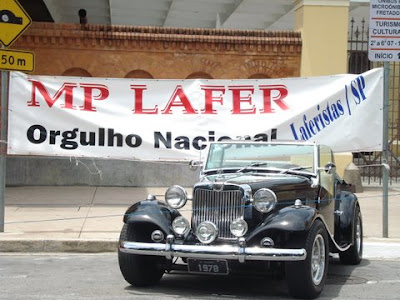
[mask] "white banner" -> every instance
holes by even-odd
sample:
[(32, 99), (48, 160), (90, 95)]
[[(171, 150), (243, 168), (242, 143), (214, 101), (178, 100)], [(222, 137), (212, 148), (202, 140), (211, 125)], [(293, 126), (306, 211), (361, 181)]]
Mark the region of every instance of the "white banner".
[(334, 151), (367, 151), (382, 150), (383, 69), (375, 69), (359, 75), (342, 75), (302, 78), (246, 80), (156, 80), (31, 76), (18, 72), (11, 72), (9, 95), (8, 154), (116, 158), (152, 160), (169, 160), (198, 159), (200, 154), (205, 152), (208, 142), (213, 141), (245, 139), (260, 141), (298, 140), (313, 141), (331, 146)]

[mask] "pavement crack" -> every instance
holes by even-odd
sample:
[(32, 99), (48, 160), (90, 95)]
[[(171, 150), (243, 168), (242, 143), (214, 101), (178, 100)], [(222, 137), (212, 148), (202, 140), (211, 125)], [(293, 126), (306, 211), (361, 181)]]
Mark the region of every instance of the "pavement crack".
[(97, 191), (98, 187), (96, 185), (95, 190), (93, 194), (93, 198), (92, 196), (91, 202), (88, 207), (88, 208), (85, 218), (80, 230), (78, 238), (82, 238), (81, 237), (83, 230), (84, 227), (89, 216), (90, 211), (92, 206), (93, 206), (94, 201)]

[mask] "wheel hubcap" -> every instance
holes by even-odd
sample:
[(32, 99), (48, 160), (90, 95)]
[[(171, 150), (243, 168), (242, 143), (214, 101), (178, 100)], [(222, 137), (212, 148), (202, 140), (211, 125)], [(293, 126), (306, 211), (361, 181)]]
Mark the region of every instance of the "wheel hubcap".
[(325, 265), (325, 243), (324, 238), (319, 233), (315, 238), (312, 249), (311, 264), (311, 274), (313, 282), (315, 285), (319, 285), (324, 275)]

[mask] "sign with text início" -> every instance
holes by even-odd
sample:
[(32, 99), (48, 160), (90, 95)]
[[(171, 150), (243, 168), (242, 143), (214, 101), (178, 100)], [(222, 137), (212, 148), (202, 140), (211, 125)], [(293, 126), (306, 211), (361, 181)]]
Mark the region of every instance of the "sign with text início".
[(370, 10), (369, 33), (369, 45), (368, 52), (369, 60), (374, 61), (400, 61), (400, 0), (370, 0)]

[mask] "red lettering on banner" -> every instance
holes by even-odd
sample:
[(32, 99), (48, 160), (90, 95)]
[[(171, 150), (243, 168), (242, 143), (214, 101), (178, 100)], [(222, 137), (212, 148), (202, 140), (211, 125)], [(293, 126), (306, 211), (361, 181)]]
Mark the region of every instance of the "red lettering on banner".
[[(231, 86), (227, 87), (232, 91), (232, 113), (235, 114), (255, 114), (256, 110), (255, 106), (250, 104), (252, 104), (252, 98), (251, 96), (254, 92), (254, 87), (251, 85), (247, 86)], [(242, 103), (246, 103), (250, 105), (250, 108), (242, 108)], [(245, 92), (246, 91), (250, 92), (247, 96), (243, 96), (241, 92)]]
[[(109, 91), (106, 85), (96, 84), (80, 84), (80, 85), (84, 90), (84, 105), (79, 107), (83, 110), (86, 111), (96, 111), (96, 108), (92, 106), (93, 100), (99, 101), (104, 100), (109, 96)], [(98, 90), (100, 94), (94, 95), (93, 95), (93, 90)]]
[[(201, 90), (204, 91), (204, 106), (194, 108), (185, 92), (182, 85), (177, 85), (168, 101), (162, 111), (156, 103), (149, 107), (144, 107), (144, 92), (148, 89), (148, 85), (133, 85), (129, 88), (134, 91), (134, 103), (133, 114), (159, 114), (161, 110), (161, 114), (172, 114), (177, 110), (181, 111), (185, 114), (218, 114), (218, 108), (227, 105), (226, 100), (230, 100), (232, 108), (230, 113), (237, 114), (275, 113), (274, 106), (284, 111), (290, 109), (284, 100), (288, 94), (288, 88), (284, 85), (259, 85), (258, 88), (262, 93), (263, 101), (255, 101), (263, 107), (257, 107), (253, 101), (255, 96), (254, 92), (257, 86), (249, 85), (231, 85), (227, 87), (223, 85), (200, 85)], [(62, 108), (75, 110), (74, 101), (82, 99), (74, 99), (74, 89), (82, 87), (84, 96), (83, 103), (78, 109), (85, 111), (96, 112), (94, 101), (100, 101), (105, 100), (109, 97), (110, 92), (107, 86), (102, 84), (82, 83), (73, 83), (65, 82), (54, 94), (49, 92), (42, 82), (32, 79), (27, 79), (32, 85), (31, 98), (28, 102), (28, 106), (35, 107), (39, 107), (42, 99), (51, 107), (64, 95), (64, 102), (59, 106)], [(225, 95), (226, 88), (233, 93), (231, 98)], [(255, 97), (260, 97), (259, 91)], [(162, 104), (162, 98), (158, 101)], [(165, 93), (160, 96), (165, 96)]]
[[(275, 111), (272, 107), (272, 101), (276, 103), (282, 110), (288, 110), (289, 108), (283, 100), (288, 94), (288, 91), (285, 85), (260, 85), (259, 89), (263, 91), (264, 107), (264, 109), (260, 111), (262, 112), (260, 113), (274, 113)], [(273, 91), (277, 92), (279, 94), (276, 96), (272, 96)]]
[(28, 102), (28, 106), (33, 106), (37, 107), (40, 106), (36, 98), (36, 90), (38, 90), (44, 99), (47, 103), (49, 107), (52, 107), (54, 104), (60, 97), (64, 92), (65, 96), (64, 104), (61, 108), (73, 109), (77, 109), (73, 104), (73, 88), (77, 87), (77, 83), (64, 83), (61, 88), (57, 91), (53, 97), (50, 96), (47, 90), (44, 85), (40, 82), (32, 79), (28, 79), (32, 84), (31, 101)]
[(158, 106), (156, 105), (155, 104), (154, 108), (148, 109), (144, 109), (143, 106), (143, 91), (148, 89), (146, 85), (131, 85), (130, 88), (135, 91), (135, 96), (134, 107), (133, 112), (137, 114), (157, 114), (158, 112)]
[[(205, 107), (202, 111), (202, 113), (207, 114), (217, 114), (217, 111), (213, 109), (213, 102), (215, 102), (219, 103), (223, 106), (223, 96), (225, 92), (225, 87), (223, 86), (210, 86), (202, 85), (201, 88), (205, 93)], [(220, 92), (220, 94), (216, 96), (213, 96), (213, 92)]]
[[(74, 105), (73, 89), (78, 87), (78, 84), (74, 83), (63, 83), (62, 87), (58, 90), (56, 92), (53, 97), (49, 93), (45, 86), (41, 82), (32, 79), (28, 79), (32, 84), (32, 88), (31, 99), (28, 103), (28, 106), (39, 107), (40, 105), (37, 99), (36, 91), (39, 91), (43, 98), (45, 100), (49, 107), (52, 107), (57, 100), (65, 93), (64, 99), (64, 103), (60, 108), (73, 109), (77, 109)], [(109, 95), (109, 91), (106, 85), (98, 84), (80, 84), (79, 86), (83, 88), (84, 94), (84, 105), (79, 107), (81, 110), (88, 111), (96, 111), (96, 109), (93, 105), (93, 100), (98, 100), (96, 101), (105, 100)], [(97, 95), (93, 95), (93, 90), (98, 90), (99, 93)]]
[[(171, 108), (174, 107), (183, 107), (184, 109), (184, 113), (187, 114), (195, 114), (197, 113), (195, 109), (192, 106), (189, 100), (183, 90), (183, 87), (180, 85), (178, 85), (172, 95), (166, 106), (162, 111), (163, 114), (170, 114), (171, 112)], [(178, 97), (180, 101), (175, 101)]]

